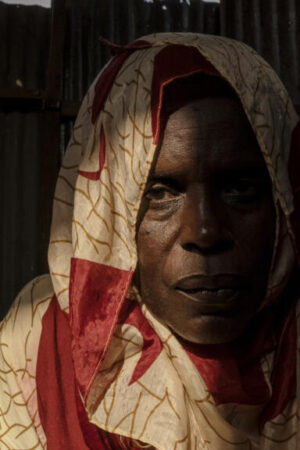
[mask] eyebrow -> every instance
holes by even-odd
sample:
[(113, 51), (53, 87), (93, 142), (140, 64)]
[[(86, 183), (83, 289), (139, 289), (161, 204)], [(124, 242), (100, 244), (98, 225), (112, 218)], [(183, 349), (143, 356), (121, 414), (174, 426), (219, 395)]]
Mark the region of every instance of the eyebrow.
[(222, 170), (222, 169), (218, 172), (223, 173), (227, 176), (228, 175), (238, 175), (242, 174), (243, 175), (260, 176), (265, 176), (265, 175), (269, 176), (269, 173), (266, 166), (262, 166), (254, 164), (253, 165), (241, 166), (242, 167), (232, 169), (232, 168)]
[(184, 174), (180, 168), (179, 170), (169, 171), (171, 170), (165, 171), (160, 171), (155, 173), (155, 171), (149, 178), (148, 182), (159, 182), (167, 184), (172, 184), (177, 183), (178, 185), (178, 181), (184, 177)]
[[(268, 170), (265, 164), (261, 164), (260, 162), (252, 161), (245, 163), (241, 161), (240, 167), (232, 168), (230, 163), (230, 167), (220, 167), (216, 172), (224, 173), (228, 174), (247, 173), (256, 174), (260, 175), (269, 174)], [(155, 179), (159, 180), (166, 179), (171, 179), (179, 177), (183, 174), (181, 167), (180, 169), (153, 172), (151, 179)]]
[(174, 177), (182, 175), (182, 171), (180, 168), (179, 170), (169, 171), (171, 170), (163, 171), (154, 172), (151, 178), (160, 179), (170, 178), (174, 178)]
[(176, 171), (177, 172), (163, 171), (165, 172), (161, 172), (155, 173), (149, 177), (147, 184), (148, 186), (156, 183), (160, 183), (170, 187), (171, 188), (180, 188), (183, 180), (183, 176), (182, 172)]

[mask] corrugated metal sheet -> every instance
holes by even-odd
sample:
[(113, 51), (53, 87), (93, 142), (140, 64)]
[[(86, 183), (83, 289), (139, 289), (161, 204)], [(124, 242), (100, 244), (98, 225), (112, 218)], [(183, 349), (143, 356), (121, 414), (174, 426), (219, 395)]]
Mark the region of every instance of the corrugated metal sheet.
[(41, 218), (44, 214), (41, 208), (41, 185), (40, 180), (41, 164), (40, 157), (45, 146), (46, 112), (36, 112), (42, 105), (42, 101), (30, 100), (29, 96), (39, 96), (46, 86), (50, 36), (50, 26), (51, 10), (36, 6), (24, 6), (10, 5), (0, 2), (0, 91), (2, 99), (0, 99), (0, 123), (1, 185), (0, 200), (5, 217), (1, 222), (0, 252), (1, 256), (0, 269), (0, 317), (3, 315), (11, 301), (23, 285), (38, 274), (42, 266), (41, 261), (45, 256), (41, 231)]
[[(33, 108), (41, 107), (42, 103), (22, 102), (9, 100), (11, 109), (26, 111), (4, 114), (4, 103), (0, 100), (0, 121), (1, 163), (0, 167), (2, 187), (0, 197), (5, 219), (1, 222), (0, 317), (4, 314), (15, 295), (25, 283), (46, 269), (46, 249), (52, 202), (50, 194), (53, 190), (59, 147), (59, 111), (49, 111), (33, 112)], [(151, 3), (143, 0), (69, 0), (67, 6), (67, 23), (64, 68), (64, 100), (79, 101), (93, 79), (109, 57), (108, 51), (99, 41), (99, 35), (119, 44), (124, 44), (144, 34), (161, 31), (191, 31), (219, 33), (219, 5), (204, 3), (200, 0), (155, 0)], [(24, 90), (31, 90), (34, 95), (46, 89), (50, 36), (50, 10), (38, 7), (6, 5), (0, 2), (0, 91), (22, 97)], [(72, 121), (65, 121), (60, 125), (61, 154), (70, 133)]]
[(0, 2), (0, 53), (1, 57), (0, 72), (0, 89), (22, 87), (26, 89), (38, 91), (44, 89), (46, 77), (50, 34), (50, 20), (51, 10), (36, 6), (22, 6), (10, 5)]
[(18, 113), (5, 114), (1, 113), (0, 118), (1, 166), (1, 183), (0, 200), (4, 213), (4, 220), (0, 221), (1, 238), (0, 243), (1, 265), (0, 275), (1, 291), (0, 314), (3, 313), (12, 298), (23, 285), (37, 274), (39, 242), (38, 192), (39, 180), (39, 151), (42, 144), (41, 128), (41, 114), (35, 113), (26, 114)]
[(300, 43), (300, 2), (297, 0), (249, 0), (245, 1), (227, 0), (221, 0), (221, 34), (230, 37), (243, 41), (257, 50), (273, 67), (277, 72), (286, 86), (293, 99), (295, 104), (300, 104), (300, 77), (299, 73)]
[(154, 0), (150, 2), (143, 0), (108, 0), (104, 1), (92, 0), (85, 2), (81, 0), (70, 0), (67, 4), (67, 33), (65, 55), (64, 100), (80, 100), (92, 81), (109, 57), (107, 49), (100, 43), (99, 38), (101, 36), (117, 44), (124, 44), (148, 33), (167, 31), (189, 31), (219, 34), (220, 30), (219, 15), (219, 3), (205, 3), (200, 0)]
[(59, 113), (53, 112), (32, 112), (26, 113), (12, 112), (10, 113), (0, 113), (1, 171), (1, 177), (0, 202), (4, 220), (0, 220), (0, 290), (0, 318), (18, 292), (27, 282), (39, 274), (48, 272), (46, 255), (49, 237), (49, 229), (52, 206), (53, 191), (58, 169), (58, 152), (59, 142), (52, 126), (59, 127)]

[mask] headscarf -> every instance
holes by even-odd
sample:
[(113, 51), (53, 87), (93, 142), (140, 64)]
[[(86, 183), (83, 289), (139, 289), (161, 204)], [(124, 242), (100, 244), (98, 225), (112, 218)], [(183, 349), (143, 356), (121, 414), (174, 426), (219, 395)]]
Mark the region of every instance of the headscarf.
[[(93, 83), (83, 101), (59, 175), (55, 194), (49, 251), (50, 276), (39, 279), (30, 284), (16, 301), (2, 327), (2, 367), (12, 396), (17, 388), (23, 395), (29, 426), (20, 417), (19, 443), (29, 433), (41, 447), (50, 449), (129, 448), (148, 445), (162, 450), (181, 449), (294, 449), (300, 446), (296, 377), (298, 366), (297, 335), (299, 314), (296, 264), (299, 248), (299, 188), (297, 178), (299, 163), (299, 134), (298, 119), (286, 90), (270, 66), (246, 44), (221, 37), (186, 33), (164, 33), (146, 36), (124, 47), (109, 45), (114, 55)], [(159, 138), (164, 87), (176, 79), (188, 77), (197, 73), (223, 78), (234, 91), (254, 132), (271, 179), (276, 213), (276, 236), (266, 295), (249, 333), (244, 336), (242, 344), (218, 347), (213, 351), (180, 342), (171, 331), (154, 317), (144, 304), (131, 280), (137, 263), (136, 224), (140, 203)], [(15, 420), (17, 407), (10, 402), (0, 420), (7, 424)], [(16, 328), (23, 337), (19, 345), (12, 344)], [(12, 432), (10, 428), (0, 442), (10, 442)], [(25, 344), (25, 359), (18, 356)]]

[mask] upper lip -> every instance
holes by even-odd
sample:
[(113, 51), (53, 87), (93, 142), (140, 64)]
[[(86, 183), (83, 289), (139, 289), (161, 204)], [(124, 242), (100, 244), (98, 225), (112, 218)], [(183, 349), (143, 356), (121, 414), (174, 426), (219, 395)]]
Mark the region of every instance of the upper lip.
[(173, 287), (180, 290), (186, 291), (203, 290), (210, 291), (214, 291), (222, 289), (226, 289), (239, 290), (246, 287), (247, 281), (243, 276), (235, 274), (222, 274), (206, 275), (194, 273), (182, 277), (175, 283)]
[(230, 274), (219, 274), (206, 276), (201, 274), (190, 274), (179, 279), (173, 286), (174, 289), (178, 291), (187, 298), (192, 301), (198, 303), (201, 309), (201, 314), (206, 315), (223, 315), (232, 314), (237, 311), (242, 307), (242, 303), (240, 299), (240, 294), (249, 287), (246, 279), (240, 275)]

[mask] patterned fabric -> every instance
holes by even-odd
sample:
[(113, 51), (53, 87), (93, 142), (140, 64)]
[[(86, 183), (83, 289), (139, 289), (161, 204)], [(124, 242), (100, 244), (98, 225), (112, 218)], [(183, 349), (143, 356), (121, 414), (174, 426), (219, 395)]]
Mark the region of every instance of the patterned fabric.
[[(300, 447), (300, 432), (295, 373), (299, 371), (297, 344), (300, 317), (295, 288), (280, 302), (276, 301), (286, 285), (295, 262), (297, 212), (293, 195), (299, 191), (297, 179), (289, 174), (291, 141), (298, 119), (284, 87), (269, 65), (251, 49), (242, 43), (216, 36), (182, 33), (167, 33), (147, 36), (125, 47), (111, 46), (115, 55), (90, 88), (82, 104), (58, 179), (55, 195), (49, 251), (50, 276), (41, 277), (24, 288), (1, 326), (0, 345), (0, 447), (4, 449), (67, 449), (134, 448), (231, 450), (235, 449), (290, 450)], [(197, 355), (197, 350), (182, 343), (148, 311), (131, 281), (137, 260), (135, 228), (137, 214), (159, 135), (160, 113), (164, 85), (179, 77), (186, 77), (198, 71), (223, 77), (232, 87), (240, 101), (257, 138), (273, 184), (273, 195), (277, 213), (277, 231), (266, 296), (255, 323), (257, 333), (239, 348), (227, 346), (213, 354)], [(293, 164), (300, 163), (293, 148)]]

